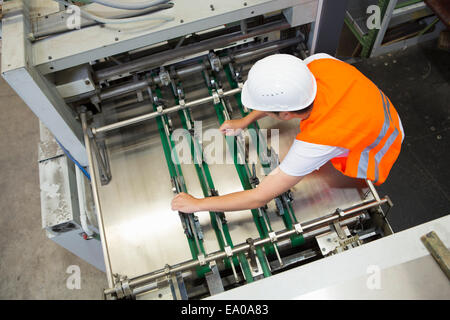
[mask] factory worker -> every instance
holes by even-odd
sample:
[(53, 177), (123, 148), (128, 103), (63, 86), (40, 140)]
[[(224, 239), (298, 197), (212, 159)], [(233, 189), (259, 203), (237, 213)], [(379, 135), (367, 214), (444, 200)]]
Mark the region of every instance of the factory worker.
[(282, 120), (300, 119), (300, 130), (287, 155), (276, 169), (263, 179), (257, 188), (215, 197), (199, 199), (184, 193), (179, 194), (172, 200), (172, 209), (188, 213), (199, 211), (234, 211), (261, 207), (274, 198), (290, 189), (301, 181), (303, 177), (330, 161), (334, 167), (344, 175), (355, 178), (368, 179), (379, 185), (385, 181), (400, 152), (404, 134), (400, 118), (389, 98), (371, 81), (354, 67), (326, 54), (316, 54), (304, 60), (285, 54), (275, 54), (259, 60), (250, 70), (242, 91), (242, 103), (253, 111), (243, 119), (225, 121), (220, 129), (225, 135), (246, 127), (251, 123), (266, 116), (270, 116)]

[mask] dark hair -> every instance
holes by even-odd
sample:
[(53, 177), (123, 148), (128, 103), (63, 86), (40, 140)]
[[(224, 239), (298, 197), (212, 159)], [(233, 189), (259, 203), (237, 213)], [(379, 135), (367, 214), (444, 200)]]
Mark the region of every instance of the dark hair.
[[(291, 111), (289, 111), (298, 115), (301, 115), (311, 111), (313, 107), (313, 104), (315, 103), (311, 103), (308, 107), (305, 108), (300, 110)], [(273, 111), (271, 112), (278, 115), (281, 112), (279, 111)]]

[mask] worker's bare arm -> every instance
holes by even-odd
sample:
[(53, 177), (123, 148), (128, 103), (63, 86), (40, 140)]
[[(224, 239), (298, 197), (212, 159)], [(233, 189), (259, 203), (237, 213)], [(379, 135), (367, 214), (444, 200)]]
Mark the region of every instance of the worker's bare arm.
[(217, 211), (219, 212), (236, 211), (248, 209), (253, 209), (264, 206), (268, 202), (279, 195), (285, 192), (298, 183), (303, 178), (287, 175), (277, 167), (272, 173), (265, 177), (259, 186), (254, 189), (233, 193), (221, 196), (199, 199), (185, 193), (178, 194), (172, 201), (172, 210), (190, 213), (198, 211)]
[(244, 118), (247, 124), (247, 126), (256, 121), (262, 118), (267, 116), (267, 113), (262, 111), (256, 110), (254, 110), (251, 112), (245, 117)]
[(245, 117), (240, 119), (228, 120), (223, 123), (220, 128), (220, 129), (223, 134), (230, 135), (234, 135), (238, 134), (241, 130), (245, 128), (255, 121), (256, 121), (268, 115), (266, 114), (268, 113), (262, 111), (254, 110), (249, 114)]

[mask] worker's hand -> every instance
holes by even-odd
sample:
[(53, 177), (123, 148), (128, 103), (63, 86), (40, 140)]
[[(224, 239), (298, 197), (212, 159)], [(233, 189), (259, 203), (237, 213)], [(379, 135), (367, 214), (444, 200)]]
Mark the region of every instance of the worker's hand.
[(200, 199), (198, 199), (188, 194), (184, 193), (178, 193), (174, 198), (171, 203), (172, 210), (177, 211), (179, 211), (183, 213), (192, 213), (198, 211), (200, 211), (199, 206)]
[(247, 126), (244, 119), (242, 118), (243, 119), (228, 120), (223, 123), (219, 129), (222, 133), (228, 136), (234, 136), (239, 134), (242, 130), (244, 128)]

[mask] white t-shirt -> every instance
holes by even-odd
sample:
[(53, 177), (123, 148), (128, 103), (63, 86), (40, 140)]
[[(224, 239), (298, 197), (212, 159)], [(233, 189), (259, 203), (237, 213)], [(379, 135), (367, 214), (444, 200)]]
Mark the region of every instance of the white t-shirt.
[[(285, 173), (291, 176), (304, 176), (318, 169), (330, 160), (337, 157), (347, 157), (349, 150), (345, 148), (316, 144), (303, 141), (296, 139), (292, 145), (288, 153), (278, 167)], [(311, 56), (304, 60), (307, 64), (315, 60), (325, 58), (337, 59), (327, 54), (320, 53)], [(401, 121), (399, 120), (399, 124), (403, 132)]]

